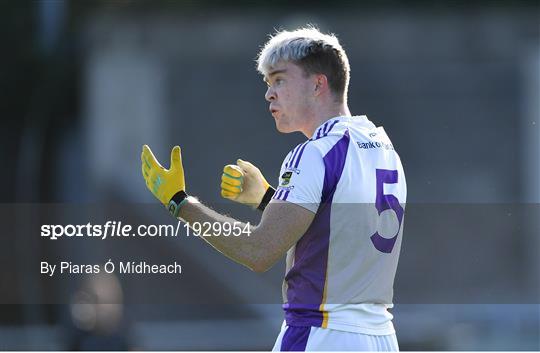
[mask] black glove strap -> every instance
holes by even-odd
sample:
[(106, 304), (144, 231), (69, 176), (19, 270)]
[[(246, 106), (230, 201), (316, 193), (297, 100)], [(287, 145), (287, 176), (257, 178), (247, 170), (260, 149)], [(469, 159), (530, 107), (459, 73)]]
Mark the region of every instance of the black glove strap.
[(267, 205), (270, 201), (275, 193), (276, 190), (271, 186), (269, 186), (261, 202), (258, 206), (257, 209), (263, 212)]
[(187, 200), (186, 200), (188, 196), (185, 192), (185, 191), (181, 190), (174, 195), (169, 202), (168, 207), (169, 212), (176, 218), (177, 218), (179, 211), (181, 207)]

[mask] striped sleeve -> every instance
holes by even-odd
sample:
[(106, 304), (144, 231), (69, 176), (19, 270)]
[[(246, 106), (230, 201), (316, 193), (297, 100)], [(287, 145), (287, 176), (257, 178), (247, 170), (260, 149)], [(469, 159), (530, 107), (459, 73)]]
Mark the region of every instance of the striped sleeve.
[(324, 165), (322, 155), (315, 145), (311, 141), (307, 141), (297, 146), (286, 158), (282, 166), (278, 186), (273, 198), (294, 203), (316, 213), (321, 199), (324, 176)]

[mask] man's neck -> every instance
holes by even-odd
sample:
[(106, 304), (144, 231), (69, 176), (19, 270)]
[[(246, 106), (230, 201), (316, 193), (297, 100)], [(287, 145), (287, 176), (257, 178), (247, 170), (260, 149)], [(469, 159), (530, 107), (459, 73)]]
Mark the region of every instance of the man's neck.
[(317, 128), (321, 125), (326, 121), (332, 118), (340, 116), (352, 116), (346, 102), (336, 107), (336, 106), (331, 107), (328, 109), (321, 109), (313, 112), (312, 118), (308, 122), (302, 132), (307, 138), (311, 138)]

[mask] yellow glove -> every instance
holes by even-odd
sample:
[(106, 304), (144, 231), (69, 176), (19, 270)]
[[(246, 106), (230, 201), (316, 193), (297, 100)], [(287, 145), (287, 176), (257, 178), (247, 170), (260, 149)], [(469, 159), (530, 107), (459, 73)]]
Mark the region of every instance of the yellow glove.
[(275, 190), (268, 183), (258, 168), (249, 162), (238, 159), (236, 165), (225, 165), (221, 179), (221, 196), (225, 198), (263, 210), (271, 198)]
[(181, 151), (179, 146), (175, 146), (171, 152), (171, 160), (170, 169), (165, 169), (157, 160), (148, 146), (144, 145), (141, 153), (142, 169), (142, 173), (148, 188), (161, 203), (168, 208), (171, 213), (176, 217), (181, 206), (186, 200), (184, 172), (181, 159)]

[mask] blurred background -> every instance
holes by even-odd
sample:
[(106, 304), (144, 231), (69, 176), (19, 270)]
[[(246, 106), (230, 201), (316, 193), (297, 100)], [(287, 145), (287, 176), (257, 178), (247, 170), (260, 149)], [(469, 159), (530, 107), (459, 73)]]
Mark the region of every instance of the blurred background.
[[(305, 139), (301, 134), (279, 135), (264, 100), (266, 86), (254, 68), (256, 53), (275, 29), (291, 29), (311, 23), (328, 32), (336, 33), (347, 52), (352, 69), (348, 103), (353, 114), (366, 114), (377, 125), (383, 125), (402, 159), (407, 176), (408, 202), (402, 254), (396, 280), (395, 324), (402, 350), (539, 350), (540, 207), (540, 5), (538, 1), (318, 1), (304, 2), (270, 1), (0, 1), (0, 34), (3, 49), (0, 59), (1, 158), (0, 193), (4, 218), (13, 214), (17, 227), (2, 226), (4, 246), (0, 247), (2, 310), (0, 317), (0, 349), (271, 350), (282, 321), (279, 292), (284, 267), (281, 263), (264, 275), (251, 273), (214, 252), (200, 241), (147, 242), (142, 252), (155, 259), (176, 257), (202, 272), (188, 283), (203, 286), (207, 292), (237, 298), (222, 305), (183, 303), (129, 302), (130, 291), (119, 277), (102, 275), (88, 278), (68, 289), (43, 281), (37, 270), (24, 271), (25, 259), (68, 254), (74, 257), (135, 251), (136, 245), (69, 246), (37, 242), (38, 234), (23, 231), (32, 219), (12, 209), (18, 205), (59, 205), (74, 210), (89, 205), (128, 204), (138, 222), (154, 222), (154, 213), (142, 211), (146, 204), (155, 204), (140, 175), (140, 146), (149, 144), (159, 159), (167, 162), (171, 146), (182, 145), (188, 190), (220, 211), (256, 221), (257, 213), (234, 208), (218, 196), (222, 166), (240, 158), (254, 162), (274, 184), (286, 152)], [(39, 300), (67, 289), (72, 301), (61, 304)], [(249, 297), (251, 286), (277, 299), (262, 302)], [(188, 291), (179, 280), (170, 282), (167, 291)], [(166, 289), (148, 284), (142, 290), (150, 293)]]

